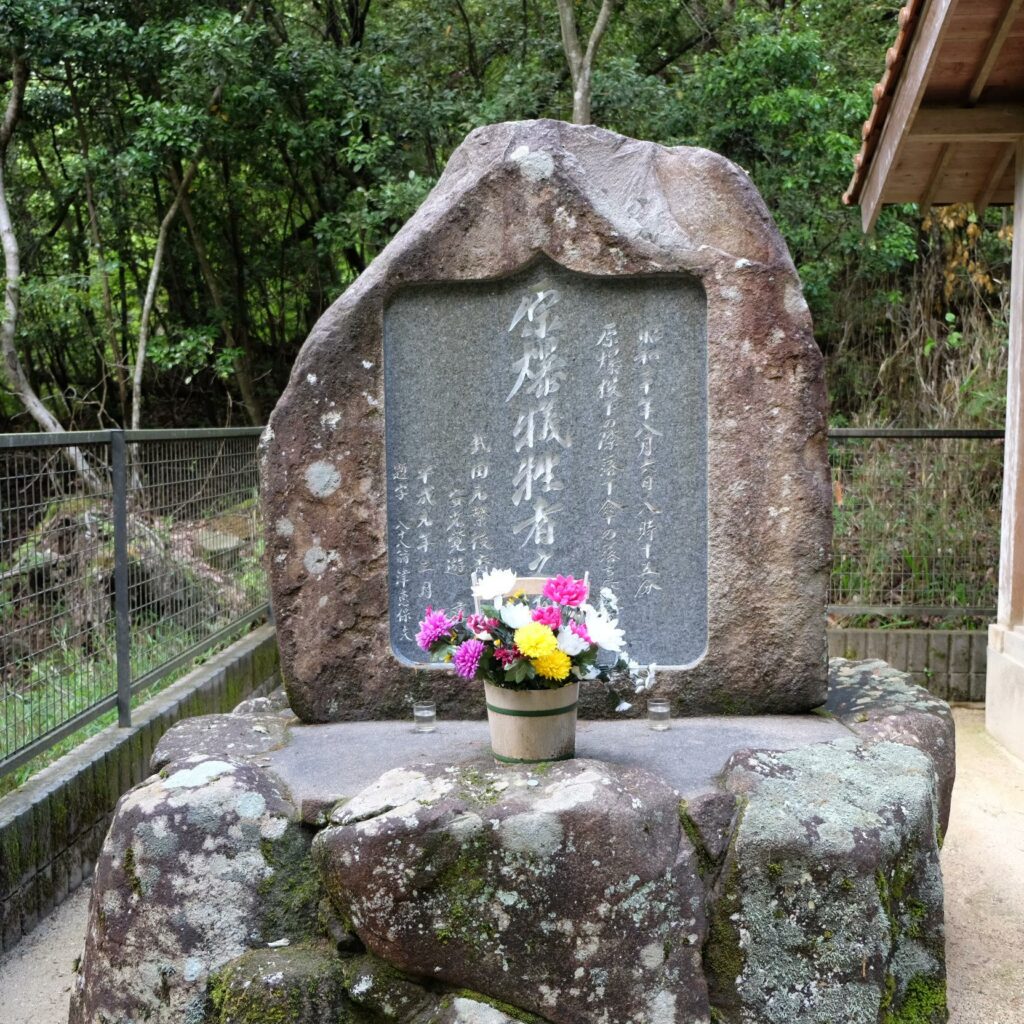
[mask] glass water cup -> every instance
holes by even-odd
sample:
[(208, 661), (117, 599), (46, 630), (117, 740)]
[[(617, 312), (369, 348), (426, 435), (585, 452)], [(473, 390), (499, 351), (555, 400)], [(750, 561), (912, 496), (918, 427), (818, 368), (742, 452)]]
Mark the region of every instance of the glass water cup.
[(670, 702), (666, 699), (657, 698), (648, 700), (647, 707), (649, 729), (656, 731), (667, 731), (670, 727)]
[(436, 704), (432, 701), (420, 701), (413, 704), (413, 711), (414, 731), (422, 733), (434, 732), (436, 728)]

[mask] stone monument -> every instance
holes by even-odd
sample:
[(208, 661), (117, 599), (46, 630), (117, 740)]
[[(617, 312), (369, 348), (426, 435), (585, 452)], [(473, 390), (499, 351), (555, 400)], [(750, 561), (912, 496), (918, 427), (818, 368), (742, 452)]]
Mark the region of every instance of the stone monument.
[[(412, 638), (425, 605), (468, 604), (471, 571), (482, 566), (513, 567), (521, 576), (588, 571), (594, 585), (614, 588), (636, 660), (658, 665), (659, 687), (679, 712), (804, 712), (825, 700), (826, 660), (823, 624), (831, 529), (822, 361), (792, 261), (759, 195), (739, 168), (711, 152), (628, 140), (599, 129), (544, 121), (495, 125), (473, 132), (453, 156), (435, 190), (387, 248), (321, 319), (302, 351), (266, 434), (262, 464), (274, 607), (291, 707), (306, 721), (404, 717), (412, 695), (434, 696), (442, 714), (480, 715), (481, 701), (442, 674), (425, 670)], [(583, 714), (610, 714), (618, 699), (591, 687), (583, 697)]]
[[(313, 330), (266, 435), (262, 473), (286, 695), (250, 702), (229, 715), (188, 719), (163, 736), (152, 762), (154, 776), (122, 797), (98, 864), (85, 951), (69, 1024), (148, 1020), (153, 1024), (830, 1024), (941, 1024), (945, 1020), (942, 880), (938, 861), (954, 773), (950, 709), (882, 662), (824, 664), (824, 606), (830, 523), (822, 367), (792, 263), (758, 195), (741, 170), (705, 150), (659, 148), (599, 130), (543, 121), (491, 126), (469, 136), (420, 210)], [(425, 604), (468, 602), (469, 572), (496, 563), (528, 573), (583, 572), (617, 588), (636, 656), (651, 663), (678, 716), (667, 733), (603, 715), (610, 696), (594, 689), (579, 727), (576, 758), (552, 765), (494, 765), (477, 687), (422, 665), (409, 628)], [(435, 734), (413, 732), (406, 701), (427, 691), (436, 695), (442, 720)]]

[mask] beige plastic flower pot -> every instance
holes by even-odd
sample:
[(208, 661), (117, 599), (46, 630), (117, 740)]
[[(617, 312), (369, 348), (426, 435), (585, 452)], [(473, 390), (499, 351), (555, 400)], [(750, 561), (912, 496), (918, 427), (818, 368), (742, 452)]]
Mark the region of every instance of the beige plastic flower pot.
[(497, 760), (508, 763), (532, 763), (570, 759), (575, 755), (575, 740), (579, 683), (574, 683), (555, 689), (516, 691), (485, 683), (484, 688), (490, 731), (492, 752)]

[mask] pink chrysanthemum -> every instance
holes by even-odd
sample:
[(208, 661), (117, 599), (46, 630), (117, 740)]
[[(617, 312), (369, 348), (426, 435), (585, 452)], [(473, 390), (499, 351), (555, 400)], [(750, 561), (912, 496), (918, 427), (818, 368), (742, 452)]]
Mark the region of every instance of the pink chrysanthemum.
[(575, 579), (570, 576), (557, 576), (547, 580), (544, 587), (544, 596), (560, 605), (571, 607), (578, 607), (587, 599), (589, 588), (585, 581)]
[(589, 644), (593, 643), (585, 624), (586, 623), (570, 622), (570, 628), (573, 633), (585, 642)]
[(459, 645), (454, 652), (453, 661), (456, 673), (465, 679), (471, 679), (475, 676), (485, 645), (481, 640), (470, 639)]
[(561, 628), (561, 609), (556, 605), (547, 605), (539, 607), (533, 611), (532, 617), (533, 621), (546, 625), (555, 630)]
[(505, 667), (517, 660), (522, 656), (517, 647), (514, 646), (509, 648), (505, 647), (495, 648), (494, 653), (495, 658)]
[(447, 634), (456, 620), (450, 619), (443, 610), (434, 611), (428, 606), (416, 637), (416, 641), (419, 647), (425, 651), (429, 651), (433, 646)]
[(489, 631), (498, 625), (498, 620), (487, 616), (481, 613), (475, 613), (467, 617), (466, 623), (470, 631), (474, 633)]

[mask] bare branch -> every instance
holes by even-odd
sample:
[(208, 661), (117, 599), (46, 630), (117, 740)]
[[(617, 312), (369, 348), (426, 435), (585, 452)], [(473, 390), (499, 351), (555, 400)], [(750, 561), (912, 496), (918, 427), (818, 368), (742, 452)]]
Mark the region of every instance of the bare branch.
[(579, 124), (591, 124), (592, 70), (597, 51), (606, 32), (617, 0), (603, 0), (597, 18), (590, 35), (585, 54), (581, 49), (572, 0), (556, 0), (559, 13), (562, 41), (573, 85), (573, 122)]
[(584, 59), (585, 64), (589, 70), (592, 66), (597, 50), (606, 31), (617, 0), (603, 0), (597, 20), (591, 33)]
[(583, 61), (583, 56), (578, 37), (573, 6), (573, 0), (557, 0), (563, 46), (574, 87), (575, 87)]

